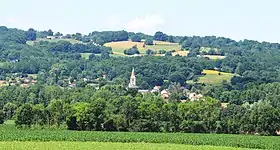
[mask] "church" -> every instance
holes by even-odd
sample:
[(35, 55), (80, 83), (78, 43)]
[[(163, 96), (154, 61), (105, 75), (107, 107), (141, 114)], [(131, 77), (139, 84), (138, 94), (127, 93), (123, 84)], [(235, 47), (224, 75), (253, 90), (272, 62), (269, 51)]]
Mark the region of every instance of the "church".
[(136, 85), (136, 78), (134, 68), (133, 68), (131, 73), (130, 82), (128, 86), (128, 88), (132, 89), (136, 89), (139, 87), (137, 86)]
[(140, 90), (139, 88), (136, 84), (136, 77), (134, 68), (133, 68), (131, 73), (130, 80), (128, 87), (130, 89), (137, 89), (139, 93), (145, 94), (143, 93), (153, 93), (158, 92), (162, 95), (164, 99), (168, 98), (170, 93), (169, 94), (168, 89), (166, 89), (162, 91), (160, 91), (160, 86), (156, 86), (151, 90), (142, 90), (144, 89)]

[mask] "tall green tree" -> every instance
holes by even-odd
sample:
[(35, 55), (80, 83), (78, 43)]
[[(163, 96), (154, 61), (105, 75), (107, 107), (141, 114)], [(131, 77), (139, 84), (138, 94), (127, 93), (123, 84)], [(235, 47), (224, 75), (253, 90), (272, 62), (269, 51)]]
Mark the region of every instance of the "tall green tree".
[(33, 109), (31, 104), (24, 104), (18, 108), (16, 113), (15, 122), (16, 126), (26, 126), (30, 127), (31, 126), (34, 115), (33, 113)]
[(37, 35), (36, 31), (32, 28), (31, 28), (26, 32), (26, 36), (27, 40), (35, 41), (37, 37)]

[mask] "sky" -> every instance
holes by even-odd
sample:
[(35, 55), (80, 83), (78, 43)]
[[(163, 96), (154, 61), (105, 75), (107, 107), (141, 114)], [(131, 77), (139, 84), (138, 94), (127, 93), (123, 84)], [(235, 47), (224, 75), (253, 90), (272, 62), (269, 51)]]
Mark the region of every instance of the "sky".
[(137, 1), (133, 0), (2, 0), (0, 7), (0, 26), (4, 25), (10, 28), (15, 28), (26, 29), (33, 28), (37, 30), (46, 30), (51, 29), (55, 32), (70, 33), (80, 33), (87, 34), (93, 31), (118, 30), (125, 30), (135, 32), (141, 32), (152, 35), (158, 30), (170, 35), (189, 36), (197, 35), (198, 36), (219, 36), (231, 38), (235, 40), (241, 40), (246, 39), (262, 41), (275, 42), (280, 43), (280, 8), (280, 1), (276, 0), (183, 0), (141, 0)]

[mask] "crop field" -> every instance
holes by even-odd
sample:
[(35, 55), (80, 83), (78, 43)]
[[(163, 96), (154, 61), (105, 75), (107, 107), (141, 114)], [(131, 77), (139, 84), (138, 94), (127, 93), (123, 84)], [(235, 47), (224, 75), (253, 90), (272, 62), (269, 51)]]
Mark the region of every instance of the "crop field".
[(19, 150), (184, 150), (188, 149), (193, 150), (235, 150), (239, 148), (226, 147), (212, 146), (196, 146), (180, 144), (171, 144), (143, 143), (126, 143), (98, 142), (70, 142), (66, 141), (62, 142), (55, 142), (52, 141), (48, 142), (0, 142), (0, 149)]
[[(2, 149), (1, 147), (17, 146), (17, 144), (12, 144), (12, 142), (16, 141), (24, 147), (46, 147), (44, 142), (50, 142), (50, 147), (59, 147), (59, 145), (67, 149), (73, 147), (86, 146), (84, 145), (80, 145), (79, 142), (89, 142), (89, 146), (91, 142), (99, 142), (97, 143), (91, 143), (94, 145), (98, 145), (101, 147), (114, 147), (125, 146), (130, 148), (137, 147), (136, 148), (141, 147), (145, 148), (145, 143), (154, 143), (154, 144), (149, 144), (153, 147), (157, 147), (155, 144), (159, 144), (158, 147), (167, 147), (171, 147), (168, 149), (215, 149), (221, 147), (213, 147), (215, 146), (232, 147), (237, 148), (280, 149), (280, 138), (271, 136), (262, 136), (240, 135), (211, 134), (203, 134), (181, 133), (157, 133), (113, 132), (106, 132), (84, 131), (72, 131), (60, 129), (50, 128), (41, 129), (37, 128), (31, 129), (17, 129), (10, 120), (8, 124), (0, 125), (0, 141), (3, 143), (0, 143), (0, 149)], [(118, 142), (115, 144), (117, 145), (105, 143), (105, 146), (103, 142)], [(117, 143), (129, 143), (127, 144), (117, 144)], [(37, 143), (37, 146), (31, 146)], [(171, 145), (173, 144), (180, 144), (178, 145)], [(192, 147), (195, 145), (199, 147)], [(192, 144), (193, 146), (187, 146)], [(15, 147), (11, 147), (12, 150)], [(65, 143), (70, 143), (64, 145)]]
[(144, 42), (135, 42), (127, 41), (123, 41), (121, 42), (114, 42), (106, 43), (104, 46), (112, 47), (113, 52), (122, 53), (124, 52), (124, 50), (131, 48), (135, 45), (137, 45), (138, 49), (140, 52), (140, 53), (144, 54), (147, 49), (156, 50), (154, 51), (164, 50), (168, 51), (175, 50), (181, 50), (181, 48), (179, 44), (177, 43), (172, 43), (159, 41), (155, 41), (153, 42), (157, 44), (152, 46), (146, 45), (145, 48), (143, 46)]

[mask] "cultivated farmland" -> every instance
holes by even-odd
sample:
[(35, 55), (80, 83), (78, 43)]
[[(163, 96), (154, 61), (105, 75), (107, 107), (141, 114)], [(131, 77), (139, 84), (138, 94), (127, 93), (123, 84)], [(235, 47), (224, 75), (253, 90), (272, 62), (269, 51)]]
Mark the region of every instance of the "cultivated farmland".
[(123, 143), (101, 142), (56, 142), (50, 141), (52, 142), (0, 142), (0, 149), (19, 150), (39, 150), (37, 149), (44, 150), (97, 150), (126, 150), (130, 149), (145, 150), (181, 150), (185, 149), (200, 150), (236, 150), (237, 148), (228, 147), (210, 146), (196, 146), (180, 144), (167, 144), (145, 143)]
[[(114, 147), (121, 149), (137, 149), (141, 146), (140, 150), (149, 149), (171, 149), (231, 149), (240, 148), (275, 149), (280, 149), (280, 138), (271, 136), (263, 137), (264, 136), (241, 135), (210, 134), (201, 134), (179, 133), (163, 133), (119, 132), (107, 132), (85, 131), (72, 131), (61, 129), (50, 128), (40, 129), (16, 129), (13, 124), (9, 122), (9, 124), (0, 125), (0, 133), (1, 131), (0, 140), (0, 149), (7, 147), (12, 150), (15, 149), (23, 149), (35, 147), (42, 148), (48, 147), (53, 148), (59, 148), (59, 147), (67, 149), (91, 149), (95, 147), (100, 147), (103, 149), (110, 149)], [(102, 143), (104, 142), (118, 142), (116, 143)], [(144, 143), (158, 143), (156, 144), (142, 144)], [(224, 147), (214, 147), (216, 146), (226, 146)], [(18, 141), (18, 143), (13, 143), (14, 141)], [(225, 148), (227, 147), (235, 147), (233, 148)], [(88, 143), (81, 143), (86, 142)], [(184, 144), (186, 145), (179, 145)], [(187, 146), (192, 145), (194, 146)]]

